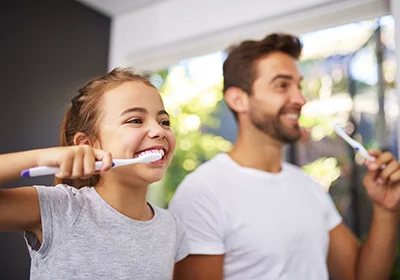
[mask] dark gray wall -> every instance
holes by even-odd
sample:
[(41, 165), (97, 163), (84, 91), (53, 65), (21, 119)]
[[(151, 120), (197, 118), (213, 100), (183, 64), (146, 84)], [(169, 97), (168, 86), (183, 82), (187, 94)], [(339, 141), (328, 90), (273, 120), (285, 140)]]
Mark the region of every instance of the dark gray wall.
[[(110, 19), (72, 0), (5, 0), (0, 3), (0, 132), (0, 153), (5, 153), (58, 145), (58, 129), (70, 98), (75, 95), (76, 89), (84, 82), (107, 71), (110, 25)], [(0, 280), (11, 279), (16, 280), (29, 278), (29, 257), (21, 233), (0, 233)], [(11, 187), (36, 184), (52, 184), (52, 177), (44, 177), (28, 180), (18, 180), (2, 187)]]

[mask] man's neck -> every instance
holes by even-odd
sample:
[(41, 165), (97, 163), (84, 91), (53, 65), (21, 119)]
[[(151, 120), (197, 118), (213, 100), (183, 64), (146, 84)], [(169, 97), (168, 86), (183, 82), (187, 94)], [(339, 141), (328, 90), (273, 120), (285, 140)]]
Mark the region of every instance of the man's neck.
[(238, 137), (236, 142), (232, 150), (228, 154), (231, 158), (241, 166), (260, 170), (273, 173), (281, 172), (282, 153), (283, 151), (283, 144), (273, 139), (269, 136), (264, 134), (260, 135), (250, 135), (249, 133), (245, 133), (239, 130)]

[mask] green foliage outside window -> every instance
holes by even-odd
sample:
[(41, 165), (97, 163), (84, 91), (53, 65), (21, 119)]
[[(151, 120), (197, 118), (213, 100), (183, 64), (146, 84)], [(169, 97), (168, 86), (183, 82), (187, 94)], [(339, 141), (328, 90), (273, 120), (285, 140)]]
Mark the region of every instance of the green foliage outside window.
[(199, 86), (191, 79), (187, 75), (185, 69), (179, 67), (175, 67), (170, 71), (163, 71), (153, 74), (153, 78), (156, 78), (159, 84), (159, 89), (164, 101), (166, 109), (171, 116), (171, 125), (176, 137), (177, 141), (174, 158), (165, 175), (162, 181), (151, 186), (150, 193), (150, 199), (159, 206), (166, 207), (179, 184), (188, 173), (192, 171), (205, 161), (210, 159), (218, 153), (230, 150), (232, 144), (220, 136), (206, 132), (207, 128), (217, 129), (220, 125), (219, 120), (214, 114), (218, 111), (218, 107), (223, 98), (222, 87), (222, 76), (221, 82), (216, 85), (204, 87)]

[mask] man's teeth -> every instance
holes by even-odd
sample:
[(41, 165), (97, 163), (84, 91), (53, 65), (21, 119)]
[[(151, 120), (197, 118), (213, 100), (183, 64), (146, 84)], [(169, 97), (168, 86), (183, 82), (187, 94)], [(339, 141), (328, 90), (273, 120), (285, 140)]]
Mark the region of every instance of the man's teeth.
[(296, 120), (300, 117), (299, 116), (298, 114), (288, 114), (284, 115), (285, 117), (291, 119)]

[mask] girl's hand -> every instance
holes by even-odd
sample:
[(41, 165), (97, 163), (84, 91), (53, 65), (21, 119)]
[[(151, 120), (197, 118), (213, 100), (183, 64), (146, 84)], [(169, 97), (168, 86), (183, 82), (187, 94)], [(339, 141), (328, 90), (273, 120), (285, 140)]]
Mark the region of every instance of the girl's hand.
[(59, 178), (80, 179), (86, 178), (96, 173), (95, 168), (95, 161), (103, 161), (100, 173), (103, 173), (109, 170), (112, 166), (112, 157), (110, 153), (102, 150), (93, 148), (87, 145), (78, 145), (76, 146), (60, 147), (41, 150), (38, 154), (36, 160), (37, 166), (55, 166), (60, 168), (60, 172), (54, 175)]

